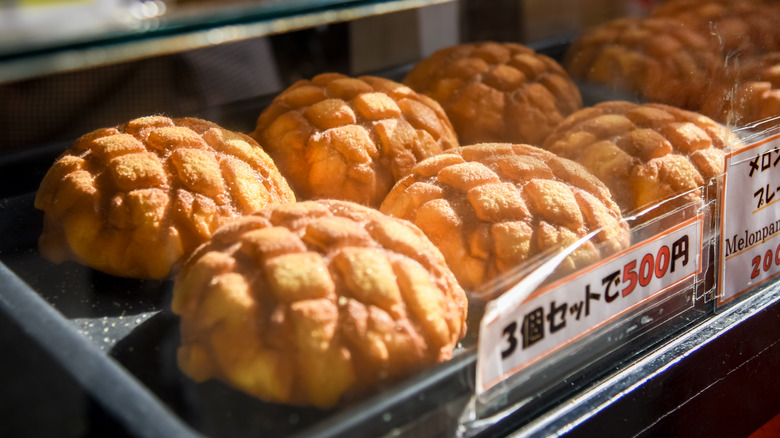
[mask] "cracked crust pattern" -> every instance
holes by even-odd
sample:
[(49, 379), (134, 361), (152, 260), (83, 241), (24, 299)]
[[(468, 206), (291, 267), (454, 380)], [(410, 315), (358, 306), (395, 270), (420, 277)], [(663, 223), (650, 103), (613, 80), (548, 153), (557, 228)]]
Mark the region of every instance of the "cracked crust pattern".
[(500, 142), (541, 144), (548, 133), (565, 117), (582, 107), (582, 100), (578, 89), (566, 72), (556, 61), (525, 46), (513, 43), (482, 42), (455, 46), (440, 50), (418, 64), (406, 77), (404, 82), (419, 92), (430, 96), (441, 104), (452, 122), (461, 144), (466, 145), (484, 142)]
[(374, 207), (378, 205), (396, 181), (405, 175), (417, 161), (459, 145), (449, 120), (437, 102), (401, 84), (387, 79), (369, 76), (354, 78), (334, 73), (320, 74), (310, 80), (301, 80), (280, 94), (258, 118), (256, 129), (252, 134), (272, 157), (301, 200), (324, 198), (347, 200)]
[(576, 79), (603, 85), (646, 101), (662, 103), (688, 109), (698, 109), (711, 80), (721, 69), (721, 57), (708, 39), (675, 19), (630, 17), (617, 19), (588, 30), (569, 47), (564, 60), (564, 65), (569, 73)]
[(501, 274), (510, 271), (534, 255), (569, 245), (591, 232), (601, 229), (594, 239), (588, 241), (565, 260), (561, 269), (570, 272), (627, 247), (629, 243), (629, 231), (607, 188), (581, 165), (536, 147), (518, 144), (479, 144), (461, 147), (423, 161), (414, 168), (412, 173), (397, 184), (380, 207), (382, 212), (411, 221), (419, 227), (442, 252), (462, 286), (468, 290), (475, 290)]
[(323, 200), (271, 206), (234, 221), (217, 231), (209, 242), (198, 249), (176, 278), (172, 308), (180, 316), (183, 343), (177, 355), (181, 369), (198, 382), (215, 377), (241, 390), (270, 402), (331, 407), (341, 400), (387, 384), (423, 368), (451, 358), (455, 344), (465, 335), (467, 306), (465, 295), (439, 252), (418, 228), (407, 222), (381, 214), (376, 210), (346, 201)]
[(193, 118), (173, 119), (161, 116), (151, 116), (132, 120), (120, 126), (96, 130), (83, 136), (57, 159), (45, 176), (36, 195), (35, 207), (45, 212), (44, 229), (39, 241), (40, 253), (57, 263), (72, 259), (98, 270), (117, 276), (158, 279), (167, 277), (173, 267), (209, 237), (217, 227), (230, 220), (271, 203), (294, 202), (294, 195), (270, 158), (255, 141), (246, 135), (226, 130), (210, 122)]
[(739, 141), (730, 130), (703, 115), (663, 104), (637, 104), (620, 101), (613, 101), (598, 104), (575, 113), (562, 123), (545, 143), (545, 149), (582, 164), (608, 186), (624, 214), (679, 195), (686, 194), (667, 204), (663, 211), (655, 211), (656, 215), (693, 202), (701, 202), (702, 196), (701, 188), (706, 181), (722, 174), (725, 147), (738, 147)]

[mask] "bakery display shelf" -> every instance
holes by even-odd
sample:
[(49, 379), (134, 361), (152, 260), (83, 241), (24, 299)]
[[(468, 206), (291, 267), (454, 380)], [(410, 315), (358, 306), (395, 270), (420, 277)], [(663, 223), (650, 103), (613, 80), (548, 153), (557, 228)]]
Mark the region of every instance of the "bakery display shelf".
[[(35, 191), (51, 163), (72, 142), (58, 142), (0, 155), (0, 230), (0, 332), (8, 328), (0, 340), (21, 364), (7, 378), (29, 386), (4, 396), (6, 405), (44, 397), (63, 424), (73, 425), (71, 416), (80, 417), (82, 432), (62, 429), (56, 436), (183, 436), (277, 437), (418, 436), (423, 437), (544, 436), (652, 436), (711, 435), (746, 436), (775, 414), (780, 403), (780, 382), (775, 375), (780, 362), (780, 282), (776, 279), (716, 310), (713, 296), (715, 236), (707, 236), (705, 273), (694, 280), (655, 296), (651, 301), (543, 359), (500, 385), (501, 390), (485, 400), (475, 396), (479, 326), (485, 303), (471, 297), (467, 336), (456, 349), (454, 358), (365, 397), (328, 410), (266, 403), (217, 382), (194, 383), (177, 368), (176, 351), (180, 344), (179, 318), (170, 311), (173, 280), (145, 281), (113, 277), (72, 262), (55, 265), (44, 259), (36, 249), (44, 215), (32, 207)], [(52, 39), (0, 45), (0, 84), (147, 58), (444, 3), (453, 0), (267, 0), (218, 3), (202, 0), (189, 2), (147, 2), (166, 5), (165, 13), (150, 17), (134, 27), (56, 41)], [(266, 107), (273, 96), (260, 96), (226, 106), (207, 107), (202, 114), (176, 114), (206, 118), (244, 133), (253, 129), (259, 109)], [(608, 100), (636, 100), (608, 88), (579, 82), (585, 106)], [(531, 47), (560, 61), (569, 38), (529, 43)], [(411, 66), (405, 65), (376, 74), (400, 81)], [(9, 431), (0, 424), (0, 437)]]
[[(123, 24), (111, 23), (86, 34), (60, 35), (53, 32), (56, 27), (42, 28), (32, 38), (24, 39), (14, 34), (6, 35), (0, 34), (0, 84), (47, 75), (120, 63), (270, 35), (422, 7), (452, 1), (447, 0), (258, 0), (257, 1), (213, 2), (208, 1), (169, 3), (160, 1), (128, 2), (129, 7), (144, 8), (144, 4), (156, 4), (155, 10), (160, 12)], [(0, 23), (11, 20), (21, 12), (4, 6), (0, 10)], [(116, 13), (132, 15), (129, 10)], [(81, 17), (89, 22), (94, 17)]]
[[(470, 302), (469, 333), (456, 351), (454, 358), (367, 397), (327, 411), (261, 402), (214, 380), (197, 385), (176, 368), (176, 350), (180, 344), (178, 319), (170, 310), (172, 282), (128, 279), (110, 276), (70, 261), (56, 266), (40, 256), (36, 247), (44, 215), (33, 208), (34, 192), (47, 167), (66, 145), (54, 145), (6, 155), (0, 167), (7, 183), (0, 204), (0, 220), (4, 234), (0, 250), (0, 314), (16, 323), (27, 336), (13, 341), (32, 344), (44, 350), (58, 368), (72, 377), (89, 397), (131, 436), (308, 436), (453, 436), (464, 422), (462, 417), (474, 394), (476, 338), (484, 304), (475, 298)], [(706, 320), (712, 313), (712, 305), (699, 297), (690, 285), (672, 291), (560, 353), (553, 358), (555, 367), (543, 363), (526, 373), (533, 378), (507, 388), (503, 397), (481, 411), (489, 422), (472, 427), (470, 435), (490, 435), (512, 423), (515, 428), (546, 417), (546, 413), (635, 362), (680, 333)], [(525, 399), (520, 405), (510, 401), (516, 398)], [(511, 422), (491, 420), (507, 416)]]
[[(176, 367), (176, 349), (180, 345), (178, 319), (170, 310), (172, 281), (145, 281), (116, 278), (70, 262), (57, 266), (39, 256), (36, 242), (42, 228), (42, 212), (33, 209), (34, 192), (51, 163), (72, 142), (62, 142), (9, 153), (0, 157), (0, 220), (5, 237), (0, 243), (0, 317), (12, 320), (26, 335), (14, 341), (43, 349), (60, 373), (69, 375), (80, 389), (128, 435), (142, 437), (165, 436), (325, 436), (453, 436), (466, 427), (469, 436), (497, 436), (519, 431), (524, 436), (542, 436), (572, 430), (571, 424), (603, 424), (599, 413), (637, 389), (637, 398), (658, 396), (645, 383), (665, 380), (664, 370), (677, 363), (674, 357), (696, 357), (679, 349), (693, 344), (682, 341), (692, 336), (706, 344), (704, 332), (717, 336), (729, 330), (706, 329), (714, 324), (740, 321), (715, 315), (713, 303), (694, 283), (671, 291), (532, 368), (479, 410), (481, 417), (475, 422), (463, 417), (473, 402), (476, 361), (475, 344), (484, 303), (472, 299), (468, 335), (452, 360), (425, 371), (370, 396), (327, 411), (265, 403), (214, 381), (198, 384), (188, 379)], [(208, 114), (193, 114), (245, 132), (252, 129), (259, 109), (270, 103), (270, 95), (208, 109)], [(608, 89), (579, 84), (586, 105), (624, 97)], [(534, 44), (534, 49), (558, 59), (565, 49), (566, 41), (555, 40)], [(408, 65), (379, 74), (394, 79), (403, 78)], [(762, 292), (734, 303), (732, 309), (739, 311)], [(774, 284), (767, 289), (776, 295), (779, 287)]]
[[(170, 282), (118, 279), (72, 264), (53, 266), (38, 256), (34, 247), (39, 217), (32, 209), (32, 194), (4, 199), (0, 204), (6, 237), (0, 251), (0, 315), (20, 326), (25, 336), (14, 339), (14, 346), (29, 344), (50, 356), (61, 374), (67, 374), (116, 422), (104, 427), (120, 428), (130, 436), (355, 436), (454, 436), (458, 419), (473, 390), (474, 352), (463, 349), (456, 358), (372, 397), (332, 411), (319, 411), (262, 403), (215, 382), (197, 385), (187, 380), (174, 368), (178, 329), (175, 317), (167, 310)], [(562, 377), (560, 386), (537, 397), (536, 402), (501, 416), (477, 435), (549, 436), (566, 433), (575, 436), (609, 433), (622, 435), (689, 430), (729, 430), (740, 434), (754, 429), (772, 414), (779, 393), (773, 373), (780, 355), (776, 334), (780, 328), (780, 285), (776, 282), (737, 301), (719, 313), (677, 322), (677, 330), (660, 330), (594, 362), (574, 375)], [(712, 404), (727, 397), (749, 401), (745, 403)], [(735, 407), (745, 415), (746, 421), (732, 422)], [(721, 416), (708, 415), (716, 407), (725, 413)], [(616, 422), (615, 418), (628, 418), (632, 421)]]
[[(214, 381), (196, 384), (183, 375), (176, 366), (176, 350), (179, 344), (178, 318), (170, 310), (172, 281), (145, 281), (116, 278), (70, 262), (56, 266), (39, 256), (36, 242), (42, 228), (42, 212), (33, 209), (34, 192), (52, 162), (72, 142), (62, 142), (11, 152), (0, 157), (0, 222), (6, 235), (0, 246), (0, 313), (17, 323), (28, 337), (23, 341), (40, 347), (94, 402), (132, 436), (358, 436), (453, 436), (467, 419), (462, 418), (473, 399), (476, 358), (475, 344), (484, 303), (472, 299), (469, 316), (469, 333), (456, 353), (455, 358), (365, 398), (328, 411), (264, 403)], [(553, 357), (554, 367), (543, 361), (527, 374), (524, 382), (510, 385), (500, 398), (481, 408), (482, 419), (468, 433), (486, 437), (533, 424), (598, 384), (712, 315), (712, 301), (707, 302), (690, 286), (669, 293)], [(269, 95), (214, 108), (207, 114), (193, 114), (242, 131), (252, 130), (258, 110), (270, 102)], [(582, 86), (587, 104), (615, 98), (614, 91)], [(537, 51), (559, 58), (567, 42), (554, 40), (533, 45)], [(403, 78), (408, 65), (380, 73), (384, 77)]]

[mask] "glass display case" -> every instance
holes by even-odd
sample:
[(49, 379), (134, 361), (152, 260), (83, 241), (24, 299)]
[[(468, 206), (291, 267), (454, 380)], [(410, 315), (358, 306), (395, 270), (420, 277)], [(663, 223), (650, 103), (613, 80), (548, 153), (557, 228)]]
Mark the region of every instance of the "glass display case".
[[(3, 348), (0, 436), (231, 436), (384, 436), (645, 436), (684, 435), (749, 436), (780, 413), (780, 385), (774, 375), (780, 363), (780, 258), (774, 236), (780, 229), (773, 182), (778, 144), (773, 68), (780, 41), (758, 16), (772, 17), (778, 7), (762, 0), (579, 1), (503, 0), (293, 0), (63, 1), (7, 1), (0, 6), (0, 213), (0, 344)], [(55, 264), (38, 249), (45, 213), (36, 208), (36, 196), (49, 169), (82, 135), (142, 117), (200, 118), (235, 132), (255, 135), (259, 116), (286, 91), (324, 73), (380, 78), (411, 87), (410, 71), (450, 46), (483, 43), (512, 44), (518, 60), (541, 55), (576, 86), (582, 117), (631, 118), (631, 128), (614, 128), (609, 141), (615, 147), (655, 129), (672, 142), (677, 134), (690, 150), (676, 154), (701, 157), (701, 138), (723, 127), (730, 135), (721, 142), (712, 176), (637, 208), (623, 209), (619, 225), (579, 226), (580, 235), (548, 248), (476, 286), (463, 287), (467, 302), (466, 332), (447, 358), (359, 396), (325, 408), (268, 401), (213, 378), (198, 383), (181, 370), (182, 316), (173, 310), (176, 273), (154, 279), (119, 277), (71, 260)], [(442, 104), (456, 129), (479, 124), (492, 114), (472, 100), (464, 117)], [(633, 105), (657, 104), (664, 118), (678, 118), (665, 131), (642, 123)], [(696, 18), (708, 24), (719, 43), (710, 58), (702, 53), (709, 37), (683, 34), (696, 26)], [(555, 151), (553, 140), (507, 140), (507, 135), (468, 143), (459, 131), (460, 147), (473, 143), (527, 143)], [(537, 64), (516, 62), (510, 70), (530, 79)], [(567, 265), (589, 250), (600, 256), (567, 270)], [(538, 80), (553, 94), (564, 94), (558, 79)], [(613, 153), (589, 160), (613, 172)], [(481, 80), (498, 89), (511, 86), (486, 74)], [(453, 261), (441, 250), (450, 265), (470, 263), (470, 252)], [(521, 123), (524, 114), (502, 117), (509, 127)], [(749, 76), (740, 67), (755, 65), (766, 74)], [(552, 195), (537, 207), (541, 212), (558, 202)], [(580, 206), (593, 196), (573, 190)], [(552, 122), (529, 116), (535, 129)], [(565, 129), (568, 114), (555, 121), (555, 129)], [(651, 179), (677, 173), (661, 167)], [(577, 189), (587, 185), (567, 170)], [(582, 206), (584, 220), (599, 215)], [(526, 187), (525, 202), (532, 206), (533, 192)], [(555, 209), (551, 223), (568, 213)], [(627, 185), (645, 180), (635, 172)]]

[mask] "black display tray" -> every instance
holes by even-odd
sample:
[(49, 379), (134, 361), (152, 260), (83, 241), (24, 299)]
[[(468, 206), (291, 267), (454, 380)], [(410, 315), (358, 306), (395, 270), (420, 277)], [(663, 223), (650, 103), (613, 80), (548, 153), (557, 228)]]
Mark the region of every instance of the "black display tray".
[(176, 353), (179, 343), (178, 318), (170, 312), (172, 281), (137, 280), (110, 276), (72, 262), (56, 265), (41, 257), (37, 250), (37, 238), (42, 226), (42, 214), (33, 208), (33, 193), (0, 200), (1, 220), (6, 237), (0, 245), (0, 309), (37, 343), (96, 400), (135, 436), (180, 436), (197, 435), (241, 437), (261, 435), (265, 437), (310, 436), (346, 436), (357, 431), (364, 436), (376, 436), (414, 422), (423, 424), (427, 415), (434, 415), (433, 411), (456, 410), (435, 421), (424, 436), (449, 435), (458, 409), (446, 406), (469, 395), (474, 368), (474, 354), (461, 348), (453, 360), (430, 369), (365, 399), (330, 410), (294, 407), (262, 402), (215, 381), (198, 384), (185, 377), (176, 366)]
[[(295, 407), (262, 402), (214, 380), (199, 384), (185, 377), (176, 366), (176, 350), (180, 344), (178, 318), (170, 310), (172, 280), (154, 281), (113, 277), (72, 262), (55, 265), (38, 254), (37, 239), (42, 227), (43, 214), (33, 208), (34, 192), (0, 199), (0, 223), (6, 235), (0, 244), (0, 315), (18, 325), (28, 338), (14, 343), (30, 342), (50, 356), (54, 365), (70, 376), (77, 386), (131, 436), (146, 437), (190, 436), (241, 437), (283, 437), (400, 436), (441, 437), (456, 435), (461, 415), (473, 394), (476, 357), (475, 346), (482, 305), (473, 298), (470, 305), (469, 332), (452, 360), (422, 372), (369, 397), (329, 410)], [(610, 350), (575, 349), (561, 366), (542, 370), (532, 383), (545, 382), (533, 388), (532, 400), (512, 412), (513, 425), (527, 424), (551, 408), (620, 369), (701, 318), (703, 313), (691, 307), (691, 311), (668, 324), (645, 331), (641, 338), (617, 344)], [(666, 299), (680, 302), (673, 307), (689, 308), (688, 294), (676, 294)], [(636, 315), (637, 320), (660, 310), (647, 308)], [(489, 437), (496, 424), (475, 432)], [(599, 336), (611, 336), (609, 330)]]

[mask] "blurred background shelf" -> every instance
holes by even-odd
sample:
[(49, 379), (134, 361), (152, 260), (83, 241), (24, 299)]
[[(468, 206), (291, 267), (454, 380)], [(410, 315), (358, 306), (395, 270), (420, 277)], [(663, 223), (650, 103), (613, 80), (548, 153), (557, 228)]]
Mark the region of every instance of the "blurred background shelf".
[(111, 1), (107, 6), (97, 2), (85, 7), (82, 2), (46, 2), (42, 5), (25, 6), (28, 2), (12, 1), (0, 5), (0, 47), (0, 83), (22, 80), (45, 75), (102, 66), (180, 52), (258, 37), (288, 32), (448, 2), (453, 0), (392, 0), (388, 1), (332, 0), (272, 0), (223, 2), (193, 1), (165, 2), (158, 0), (123, 2)]

